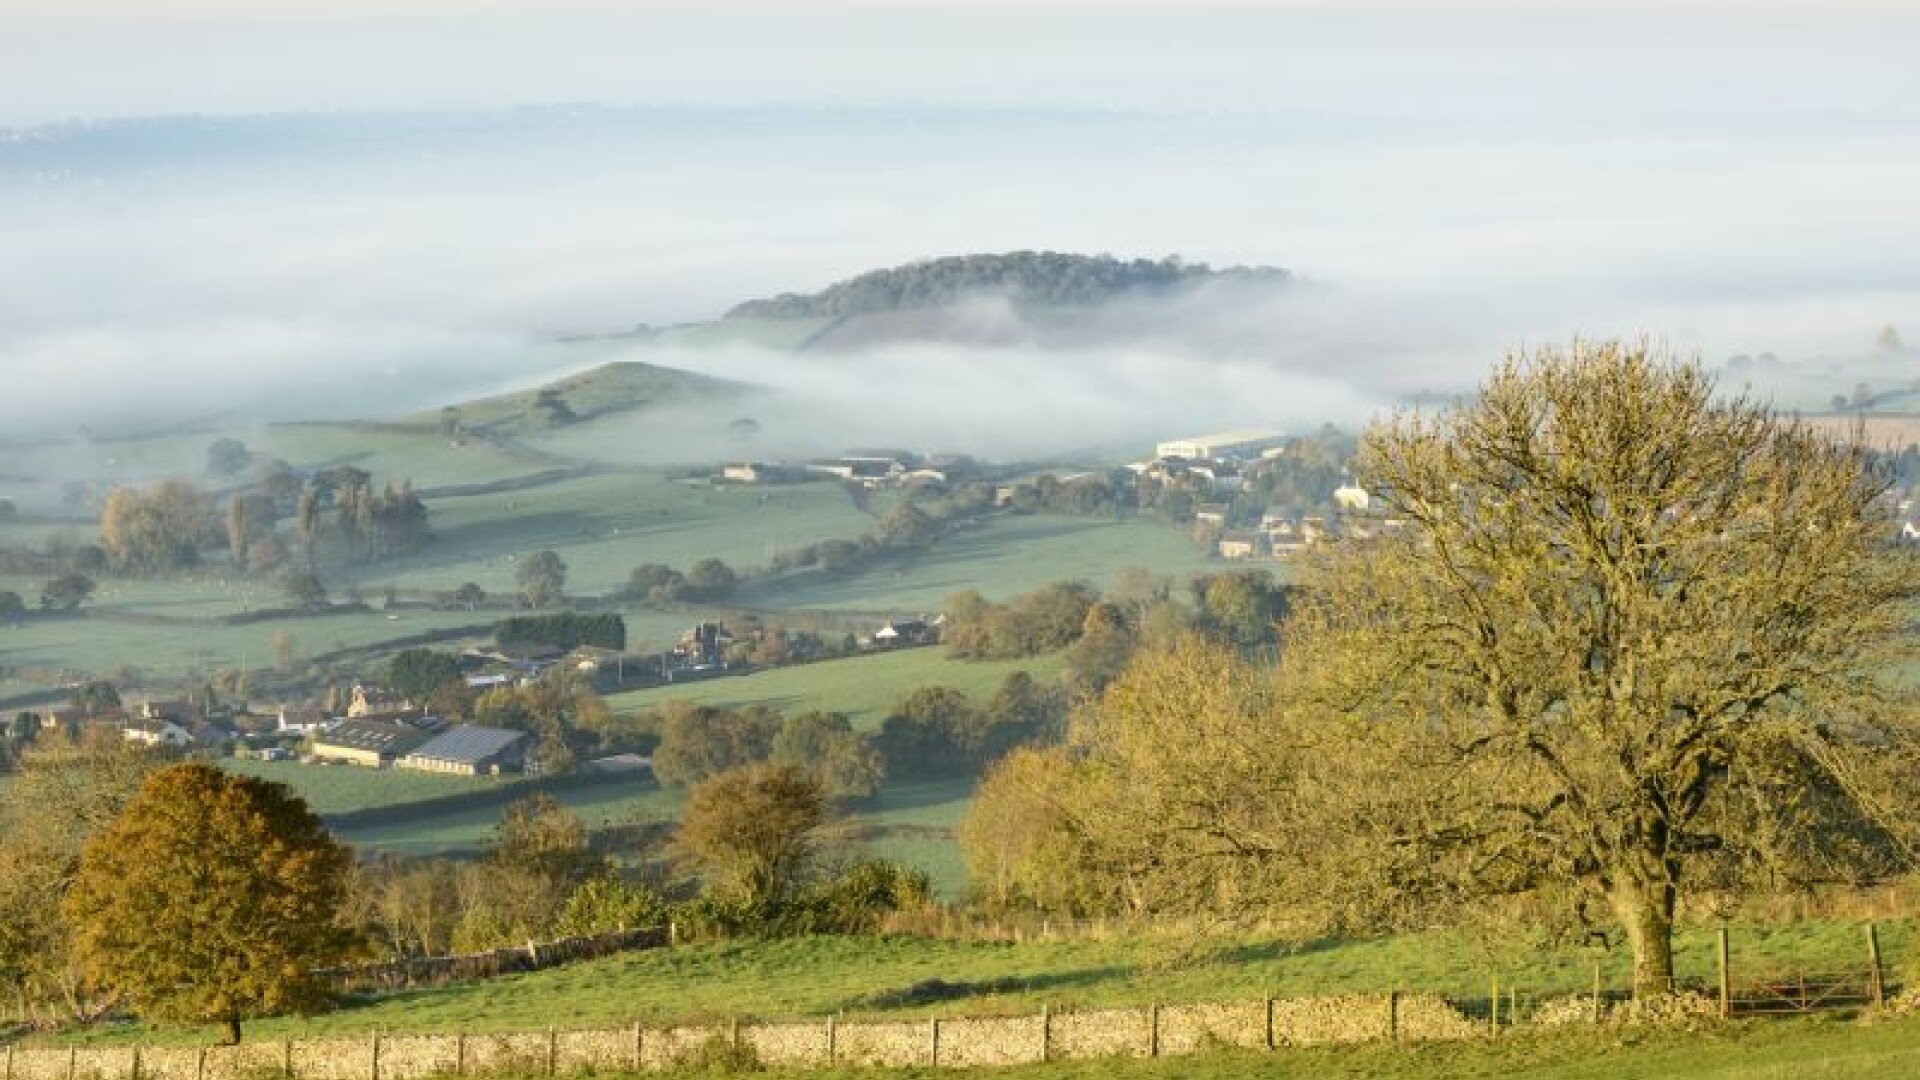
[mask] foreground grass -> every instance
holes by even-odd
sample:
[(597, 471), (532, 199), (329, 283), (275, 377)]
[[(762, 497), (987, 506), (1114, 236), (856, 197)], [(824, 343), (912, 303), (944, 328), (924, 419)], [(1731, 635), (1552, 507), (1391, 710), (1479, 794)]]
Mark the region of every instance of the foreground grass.
[[(910, 1017), (1037, 1013), (1042, 1006), (1067, 1008), (1385, 991), (1390, 988), (1483, 997), (1492, 974), (1526, 1001), (1590, 989), (1593, 958), (1577, 949), (1495, 947), (1462, 932), (1295, 944), (1254, 938), (1218, 939), (1156, 934), (1101, 940), (1003, 942), (949, 941), (901, 937), (828, 937), (762, 942), (722, 942), (617, 956), (520, 976), (381, 996), (314, 1018), (263, 1021), (250, 1026), (250, 1037), (270, 1038), (390, 1031), (470, 1032), (594, 1027), (730, 1016), (776, 1019), (828, 1015)], [(1859, 923), (1813, 920), (1786, 928), (1735, 927), (1734, 962), (1750, 972), (1764, 967), (1826, 971), (1856, 960)], [(178, 1042), (215, 1038), (213, 1033), (181, 1028), (125, 1026), (88, 1032), (87, 1040)], [(1678, 965), (1683, 976), (1711, 977), (1713, 930), (1695, 927), (1680, 935)], [(1882, 923), (1882, 943), (1899, 979), (1900, 965), (1920, 946), (1912, 919)], [(1603, 976), (1610, 987), (1626, 986), (1629, 960), (1617, 951), (1603, 959)]]
[[(998, 1069), (990, 1074), (1008, 1080), (1436, 1080), (1440, 1078), (1479, 1078), (1485, 1080), (1903, 1080), (1920, 1074), (1920, 1017), (1878, 1022), (1839, 1020), (1749, 1021), (1697, 1031), (1591, 1031), (1578, 1029), (1473, 1042), (1423, 1044), (1402, 1048), (1378, 1044), (1286, 1050), (1269, 1053), (1239, 1051), (1152, 1060), (1107, 1058)], [(839, 1070), (804, 1074), (822, 1080), (930, 1080), (954, 1075), (952, 1070)]]

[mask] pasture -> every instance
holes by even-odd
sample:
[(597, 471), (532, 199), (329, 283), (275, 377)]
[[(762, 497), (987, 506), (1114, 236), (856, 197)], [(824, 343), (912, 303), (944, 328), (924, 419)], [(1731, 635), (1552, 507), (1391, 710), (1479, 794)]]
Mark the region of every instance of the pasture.
[[(862, 576), (837, 578), (812, 575), (790, 580), (771, 580), (743, 591), (743, 601), (766, 607), (802, 607), (817, 610), (908, 613), (940, 611), (947, 595), (972, 588), (997, 601), (1062, 580), (1084, 580), (1104, 588), (1122, 567), (1140, 566), (1183, 582), (1190, 574), (1219, 571), (1236, 565), (1210, 558), (1179, 529), (1143, 516), (1123, 519), (1035, 515), (995, 517), (942, 540), (936, 547), (909, 560), (884, 565)], [(1283, 565), (1269, 561), (1251, 565), (1282, 572)]]
[(374, 770), (346, 764), (312, 764), (293, 761), (271, 762), (230, 757), (219, 762), (226, 770), (287, 785), (317, 814), (328, 815), (369, 810), (425, 800), (496, 789), (513, 781), (486, 777), (471, 777), (425, 773), (406, 770)]
[[(1518, 993), (1521, 1003), (1590, 992), (1594, 956), (1576, 947), (1545, 945), (1524, 934), (1482, 938), (1459, 932), (1415, 933), (1383, 938), (1286, 941), (1250, 932), (1199, 935), (1187, 930), (1127, 925), (1102, 934), (1020, 942), (869, 936), (702, 943), (619, 955), (522, 975), (383, 995), (317, 1017), (264, 1020), (249, 1026), (250, 1039), (367, 1032), (536, 1030), (731, 1016), (777, 1019), (831, 1015), (899, 1018), (1036, 1013), (1044, 1006), (1056, 1009), (1380, 992), (1392, 988), (1484, 1000), (1491, 976)], [(1858, 957), (1861, 934), (1857, 922), (1818, 921), (1791, 930), (1738, 923), (1733, 928), (1736, 963), (1779, 970), (1820, 969)], [(1680, 932), (1677, 961), (1682, 977), (1712, 978), (1714, 930), (1696, 925)], [(1901, 919), (1880, 926), (1895, 977), (1906, 975), (1916, 942), (1913, 921)], [(191, 1038), (190, 1029), (129, 1027), (82, 1036), (126, 1041)], [(1627, 985), (1631, 960), (1618, 947), (1602, 958), (1603, 977), (1612, 988)]]
[(677, 699), (701, 705), (734, 708), (760, 704), (788, 714), (815, 710), (845, 712), (857, 730), (876, 730), (886, 714), (918, 687), (932, 685), (950, 686), (980, 700), (990, 697), (1007, 675), (1023, 670), (1043, 682), (1064, 670), (1064, 654), (1005, 661), (972, 661), (949, 658), (938, 646), (876, 653), (838, 660), (772, 669), (751, 674), (630, 691), (608, 697), (608, 704), (618, 713), (637, 713)]

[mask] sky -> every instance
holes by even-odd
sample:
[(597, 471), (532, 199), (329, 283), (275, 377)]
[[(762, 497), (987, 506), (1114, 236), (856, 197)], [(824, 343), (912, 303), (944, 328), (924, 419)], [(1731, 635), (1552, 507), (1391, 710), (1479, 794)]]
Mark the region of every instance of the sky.
[[(1265, 368), (1220, 372), (1234, 415), (1184, 400), (1192, 420), (1246, 421), (1263, 401), (1352, 421), (1397, 393), (1465, 385), (1506, 347), (1582, 334), (1652, 334), (1709, 357), (1773, 351), (1814, 362), (1864, 349), (1885, 324), (1920, 340), (1920, 81), (1914, 17), (1878, 3), (1377, 4), (988, 1), (934, 11), (899, 3), (639, 3), (417, 0), (242, 4), (229, 0), (0, 0), (0, 368), (32, 391), (0, 398), (0, 425), (65, 430), (125, 414), (261, 408), (353, 415), (410, 408), (551, 373), (554, 336), (704, 319), (747, 297), (815, 288), (863, 270), (939, 254), (1033, 248), (1288, 266), (1314, 285), (1297, 303), (1231, 317), (1270, 327)], [(1119, 423), (1166, 370), (1191, 387), (1214, 358), (1142, 351), (1075, 360), (1125, 391), (1080, 411)], [(792, 383), (799, 369), (762, 355), (675, 357), (723, 374)], [(978, 398), (980, 417), (1005, 417), (991, 389), (1042, 361), (1028, 355), (972, 385), (930, 389), (929, 399)], [(884, 373), (816, 372), (843, 399)]]

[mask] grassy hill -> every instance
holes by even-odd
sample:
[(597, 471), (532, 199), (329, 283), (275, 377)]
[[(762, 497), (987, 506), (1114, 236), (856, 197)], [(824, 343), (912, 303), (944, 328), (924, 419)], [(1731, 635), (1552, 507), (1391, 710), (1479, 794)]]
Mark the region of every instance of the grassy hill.
[[(537, 434), (604, 417), (655, 407), (722, 400), (749, 390), (747, 385), (672, 368), (626, 360), (607, 364), (530, 389), (454, 404), (462, 430), (495, 434)], [(443, 417), (441, 410), (414, 415), (409, 421), (438, 424)]]

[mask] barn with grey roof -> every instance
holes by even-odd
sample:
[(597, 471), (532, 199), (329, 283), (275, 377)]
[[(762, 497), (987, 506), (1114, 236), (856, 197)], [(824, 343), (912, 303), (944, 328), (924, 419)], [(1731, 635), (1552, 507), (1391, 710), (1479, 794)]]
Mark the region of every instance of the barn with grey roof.
[(490, 775), (521, 770), (524, 765), (524, 750), (528, 735), (520, 731), (461, 724), (428, 741), (398, 761), (399, 767), (421, 771), (463, 775)]

